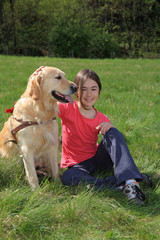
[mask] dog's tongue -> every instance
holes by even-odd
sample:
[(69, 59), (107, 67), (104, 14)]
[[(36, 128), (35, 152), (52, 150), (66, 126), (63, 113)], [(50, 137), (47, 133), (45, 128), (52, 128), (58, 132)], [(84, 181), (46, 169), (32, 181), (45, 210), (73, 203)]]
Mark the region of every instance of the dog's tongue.
[(64, 97), (73, 105), (74, 102), (73, 101), (72, 97), (67, 95), (67, 96)]

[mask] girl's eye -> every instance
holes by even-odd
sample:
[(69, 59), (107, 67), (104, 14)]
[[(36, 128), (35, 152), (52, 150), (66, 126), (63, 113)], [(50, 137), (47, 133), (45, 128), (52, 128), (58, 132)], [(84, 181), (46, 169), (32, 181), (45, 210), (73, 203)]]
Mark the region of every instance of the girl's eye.
[[(92, 88), (91, 91), (97, 91), (97, 88)], [(82, 88), (83, 93), (84, 91), (88, 91), (87, 90), (86, 88)]]

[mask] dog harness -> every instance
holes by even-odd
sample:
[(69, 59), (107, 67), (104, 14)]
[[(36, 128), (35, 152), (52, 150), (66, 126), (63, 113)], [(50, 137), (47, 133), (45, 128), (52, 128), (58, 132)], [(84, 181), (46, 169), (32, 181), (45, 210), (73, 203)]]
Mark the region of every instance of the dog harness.
[(5, 142), (5, 144), (9, 142), (14, 142), (12, 143), (18, 144), (17, 137), (16, 138), (16, 133), (22, 129), (32, 125), (36, 125), (47, 124), (54, 120), (56, 120), (56, 118), (54, 117), (51, 119), (43, 123), (40, 123), (36, 121), (35, 122), (33, 121), (24, 121), (20, 119), (18, 119), (14, 117), (13, 118), (13, 119), (21, 123), (21, 124), (17, 126), (17, 127), (13, 129), (13, 128), (12, 120), (10, 120), (10, 124), (12, 136), (13, 136), (14, 140), (9, 140)]

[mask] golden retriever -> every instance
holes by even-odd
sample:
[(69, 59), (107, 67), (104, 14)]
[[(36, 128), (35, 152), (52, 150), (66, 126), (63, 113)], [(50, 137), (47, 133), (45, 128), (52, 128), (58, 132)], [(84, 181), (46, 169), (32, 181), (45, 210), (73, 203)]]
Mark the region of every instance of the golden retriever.
[(66, 74), (59, 69), (52, 67), (44, 67), (42, 66), (33, 73), (29, 79), (26, 90), (21, 97), (16, 103), (14, 107), (13, 114), (5, 123), (0, 135), (0, 152), (3, 157), (12, 157), (17, 154), (22, 154), (27, 179), (32, 188), (34, 189), (38, 187), (39, 183), (35, 167), (35, 163), (43, 162), (50, 176), (55, 179), (59, 178), (58, 153), (58, 125), (55, 118), (58, 112), (58, 107), (57, 100), (65, 103), (71, 101), (72, 99), (70, 95), (76, 92), (77, 88), (76, 84), (73, 83), (66, 79), (65, 75)]

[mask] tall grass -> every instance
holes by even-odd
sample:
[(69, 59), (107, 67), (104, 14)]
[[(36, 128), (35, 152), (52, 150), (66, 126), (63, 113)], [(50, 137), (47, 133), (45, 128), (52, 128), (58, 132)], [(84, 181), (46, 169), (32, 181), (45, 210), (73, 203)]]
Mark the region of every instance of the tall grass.
[[(46, 58), (28, 57), (0, 56), (0, 130), (8, 116), (4, 110), (13, 106), (15, 102), (25, 90), (28, 78), (39, 66), (43, 65), (54, 66), (63, 70), (66, 74), (67, 78), (73, 80), (75, 75), (80, 69), (89, 68), (97, 72), (101, 79), (103, 87), (100, 98), (95, 107), (110, 117), (112, 123), (122, 132), (126, 140), (132, 155), (140, 171), (147, 173), (153, 178), (153, 187), (149, 188), (144, 185), (140, 186), (145, 193), (147, 199), (144, 207), (139, 207), (134, 205), (130, 205), (122, 194), (118, 192), (108, 190), (102, 191), (97, 191), (81, 186), (74, 188), (64, 187), (60, 181), (49, 181), (45, 179), (41, 182), (41, 186), (36, 192), (32, 192), (29, 185), (25, 182), (25, 173), (22, 161), (18, 159), (0, 159), (0, 239), (38, 239), (52, 239), (77, 240), (130, 239), (137, 240), (141, 239), (150, 240), (160, 239), (160, 124), (159, 112), (160, 106), (160, 60), (135, 59), (129, 60), (116, 59), (112, 60), (107, 59), (101, 60), (77, 59)], [(61, 131), (60, 122), (58, 119), (60, 131)]]

